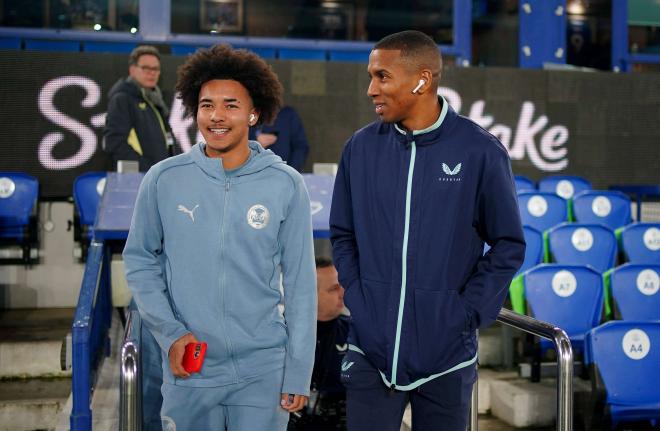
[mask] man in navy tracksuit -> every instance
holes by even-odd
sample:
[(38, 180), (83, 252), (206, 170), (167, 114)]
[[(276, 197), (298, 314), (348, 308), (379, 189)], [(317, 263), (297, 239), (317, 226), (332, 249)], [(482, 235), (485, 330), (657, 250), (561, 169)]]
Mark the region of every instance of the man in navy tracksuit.
[[(501, 142), (468, 119), (458, 115), (437, 93), (441, 69), (441, 56), (434, 41), (420, 32), (406, 31), (383, 38), (370, 54), (368, 69), (371, 79), (368, 92), (381, 119), (356, 132), (345, 145), (335, 184), (330, 220), (333, 255), (352, 320), (349, 336), (349, 349), (342, 366), (342, 380), (347, 389), (348, 430), (399, 430), (406, 403), (412, 404), (413, 430), (464, 430), (476, 371), (477, 349), (476, 329), (490, 325), (497, 317), (511, 279), (523, 261), (525, 247), (509, 158)], [(492, 248), (482, 257), (484, 241)]]

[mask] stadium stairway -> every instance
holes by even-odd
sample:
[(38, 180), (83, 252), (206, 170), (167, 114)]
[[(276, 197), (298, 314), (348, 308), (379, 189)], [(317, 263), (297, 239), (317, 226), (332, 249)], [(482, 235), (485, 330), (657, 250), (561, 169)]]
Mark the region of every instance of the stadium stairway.
[(60, 357), (62, 341), (70, 330), (74, 309), (58, 308), (56, 309), (17, 309), (0, 311), (0, 431), (10, 430), (14, 431), (49, 430), (54, 429), (58, 414), (62, 411), (71, 390), (71, 371), (62, 371)]

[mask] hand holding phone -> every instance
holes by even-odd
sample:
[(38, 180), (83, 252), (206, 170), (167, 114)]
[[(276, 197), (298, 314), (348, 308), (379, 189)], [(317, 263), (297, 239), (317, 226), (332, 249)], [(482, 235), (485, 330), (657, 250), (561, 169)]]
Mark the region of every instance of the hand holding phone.
[(207, 348), (207, 343), (203, 342), (198, 342), (194, 343), (189, 343), (186, 345), (182, 363), (184, 369), (189, 373), (199, 373), (202, 367), (206, 352)]

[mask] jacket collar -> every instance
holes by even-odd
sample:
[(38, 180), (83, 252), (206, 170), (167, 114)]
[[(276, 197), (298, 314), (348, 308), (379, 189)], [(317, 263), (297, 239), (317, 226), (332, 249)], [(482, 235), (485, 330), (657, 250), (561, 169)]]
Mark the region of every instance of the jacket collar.
[(272, 165), (279, 163), (284, 163), (280, 157), (276, 155), (270, 150), (264, 149), (257, 141), (249, 141), (248, 144), (250, 148), (251, 154), (247, 162), (239, 168), (229, 171), (224, 170), (222, 163), (222, 159), (208, 157), (205, 152), (206, 143), (197, 143), (190, 151), (192, 159), (206, 174), (214, 178), (221, 180), (232, 177), (247, 175), (258, 172)]
[(413, 141), (418, 145), (427, 145), (435, 143), (442, 135), (446, 131), (452, 126), (457, 116), (456, 112), (452, 109), (443, 97), (439, 96), (438, 100), (442, 106), (440, 114), (435, 123), (425, 129), (419, 130), (407, 131), (395, 123), (391, 125), (394, 130), (397, 140), (408, 145)]

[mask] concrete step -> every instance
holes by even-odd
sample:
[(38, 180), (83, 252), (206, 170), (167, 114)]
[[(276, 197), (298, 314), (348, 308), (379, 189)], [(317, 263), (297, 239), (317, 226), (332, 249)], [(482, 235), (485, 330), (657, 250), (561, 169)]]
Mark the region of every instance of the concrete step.
[(0, 381), (0, 431), (17, 431), (54, 430), (57, 418), (69, 396), (71, 388), (71, 380), (67, 378), (55, 378), (51, 379), (17, 379)]
[[(515, 428), (538, 427), (552, 427), (556, 420), (556, 405), (557, 387), (556, 379), (552, 378), (541, 379), (540, 383), (532, 383), (528, 379), (520, 378), (516, 372), (501, 372), (485, 369), (479, 369), (479, 413), (489, 412), (494, 417)], [(582, 423), (583, 413), (581, 409), (585, 404), (585, 400), (590, 396), (591, 383), (576, 377), (573, 381), (574, 422), (577, 426)]]
[(28, 309), (0, 310), (0, 378), (59, 377), (70, 376), (70, 370), (62, 371), (60, 360), (62, 341), (70, 330), (73, 318), (74, 310), (69, 308), (57, 308), (53, 309)]

